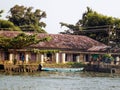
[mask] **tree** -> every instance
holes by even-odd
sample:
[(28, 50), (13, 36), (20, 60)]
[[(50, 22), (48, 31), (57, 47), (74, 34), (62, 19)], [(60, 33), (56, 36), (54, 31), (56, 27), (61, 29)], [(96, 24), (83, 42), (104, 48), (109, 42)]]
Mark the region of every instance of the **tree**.
[(87, 11), (84, 12), (82, 16), (82, 19), (78, 20), (79, 21), (75, 24), (83, 27), (99, 26), (111, 25), (118, 24), (114, 22), (116, 21), (114, 20), (118, 19), (113, 17), (102, 15), (104, 14), (97, 13), (97, 12), (92, 10), (91, 8), (87, 7)]
[(61, 22), (60, 21), (61, 27), (64, 26), (70, 29), (63, 31), (65, 32), (59, 32), (62, 34), (74, 34), (74, 35), (79, 34), (79, 32), (81, 29), (82, 28), (78, 25), (74, 25)]
[(37, 34), (29, 35), (28, 35), (24, 33), (21, 33), (16, 36), (12, 38), (8, 37), (1, 36), (0, 39), (0, 48), (6, 50), (7, 51), (11, 49), (13, 51), (14, 55), (14, 60), (16, 56), (16, 50), (19, 49), (25, 49), (26, 48), (27, 50), (27, 46), (28, 48), (31, 44), (32, 45), (36, 44), (40, 42), (48, 41), (52, 38), (49, 37), (46, 37), (41, 39), (37, 39)]
[(45, 28), (46, 24), (40, 20), (43, 18), (46, 18), (46, 13), (43, 11), (39, 9), (36, 9), (33, 13), (32, 11), (33, 7), (27, 7), (29, 8), (22, 6), (16, 5), (10, 9), (10, 15), (6, 18), (10, 19), (8, 20), (12, 22), (17, 26), (18, 26), (24, 31), (31, 31), (40, 32), (44, 32), (45, 34), (45, 30), (42, 28)]
[(5, 11), (1, 10), (0, 11), (0, 18), (2, 15), (1, 14)]
[[(20, 31), (21, 29), (13, 24), (13, 23), (7, 20), (0, 19), (0, 27), (3, 31), (4, 30), (16, 31)], [(2, 15), (1, 14), (5, 11), (1, 10), (0, 11), (0, 17), (2, 17)]]
[[(65, 30), (65, 32), (61, 32), (59, 33), (66, 34), (82, 35), (84, 35), (88, 36), (94, 39), (104, 43), (107, 44), (109, 43), (109, 39), (107, 38), (112, 38), (112, 41), (115, 41), (116, 37), (117, 36), (112, 36), (115, 35), (116, 32), (115, 29), (120, 29), (120, 19), (118, 18), (117, 18), (106, 16), (102, 14), (97, 13), (97, 12), (92, 10), (91, 8), (87, 7), (87, 11), (84, 12), (82, 16), (82, 19), (78, 20), (78, 21), (75, 25), (71, 24), (64, 23), (62, 22), (60, 23), (62, 27), (63, 26), (68, 27), (68, 30)], [(112, 35), (110, 35), (110, 32), (112, 32)], [(120, 32), (119, 34), (118, 37), (120, 34)]]

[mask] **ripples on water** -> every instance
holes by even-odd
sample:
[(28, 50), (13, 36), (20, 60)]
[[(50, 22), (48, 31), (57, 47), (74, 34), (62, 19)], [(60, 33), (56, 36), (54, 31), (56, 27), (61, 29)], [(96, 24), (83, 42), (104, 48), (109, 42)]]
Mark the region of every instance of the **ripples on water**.
[(0, 76), (0, 90), (120, 90), (120, 76), (118, 75), (114, 75), (114, 76), (110, 74), (103, 73), (99, 73), (77, 72), (40, 72), (38, 73), (1, 73)]

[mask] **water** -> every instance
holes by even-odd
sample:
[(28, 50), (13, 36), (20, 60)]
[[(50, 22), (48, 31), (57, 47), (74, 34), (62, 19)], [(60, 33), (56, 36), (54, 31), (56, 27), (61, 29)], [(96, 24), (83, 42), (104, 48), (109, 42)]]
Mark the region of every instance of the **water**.
[(97, 73), (79, 72), (75, 72), (77, 73), (71, 72), (41, 72), (37, 73), (1, 73), (0, 76), (0, 90), (120, 90), (120, 79), (119, 75), (116, 75), (114, 76), (110, 74), (101, 73)]

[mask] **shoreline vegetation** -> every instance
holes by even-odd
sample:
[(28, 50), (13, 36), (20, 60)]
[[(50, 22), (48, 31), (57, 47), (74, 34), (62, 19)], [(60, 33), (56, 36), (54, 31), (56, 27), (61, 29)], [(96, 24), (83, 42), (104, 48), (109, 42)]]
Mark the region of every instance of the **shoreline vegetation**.
[(46, 64), (42, 64), (42, 67), (46, 67), (55, 68), (79, 68), (87, 66), (86, 65), (82, 63), (70, 62), (63, 64), (62, 63), (56, 64), (54, 63), (50, 64), (44, 63)]
[(27, 64), (24, 62), (23, 64), (22, 62), (18, 63), (18, 61), (16, 64), (12, 63), (14, 64), (9, 63), (9, 61), (4, 61), (6, 62), (0, 62), (0, 64), (6, 65), (17, 65), (15, 66), (20, 65), (24, 65), (22, 66), (26, 65), (37, 65), (41, 64), (43, 68), (44, 67), (57, 68), (79, 68), (84, 67), (87, 65), (85, 63), (79, 62), (72, 62), (60, 63), (56, 64), (58, 63), (51, 63), (53, 62), (49, 63), (45, 63), (35, 62), (30, 62)]
[(6, 63), (0, 64), (0, 70), (2, 70), (6, 72), (11, 72), (9, 71), (18, 72), (31, 72), (42, 71), (42, 68), (83, 68), (87, 65), (86, 64), (79, 62), (80, 63), (72, 62), (68, 62), (66, 63), (62, 64), (64, 63), (55, 64), (57, 63), (42, 63), (44, 64), (38, 63), (34, 63), (24, 64), (26, 63), (18, 64), (12, 64)]

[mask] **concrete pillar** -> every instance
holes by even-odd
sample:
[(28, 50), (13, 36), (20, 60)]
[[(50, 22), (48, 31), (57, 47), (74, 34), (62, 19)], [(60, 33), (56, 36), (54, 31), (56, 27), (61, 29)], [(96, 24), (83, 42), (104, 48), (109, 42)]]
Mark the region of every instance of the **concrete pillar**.
[(120, 59), (118, 55), (116, 58), (116, 65), (120, 65), (119, 64)]
[(81, 56), (77, 55), (76, 60), (78, 62), (80, 62), (80, 57)]
[(65, 63), (65, 53), (62, 53), (62, 63)]
[(41, 54), (41, 63), (44, 63), (44, 56), (45, 55)]
[(56, 60), (55, 58), (57, 65), (59, 62), (59, 53), (54, 54), (56, 55)]
[(13, 56), (14, 56), (11, 52), (9, 55), (9, 60), (11, 64), (13, 61)]
[(27, 52), (25, 55), (25, 60), (27, 64), (29, 61), (29, 54)]

